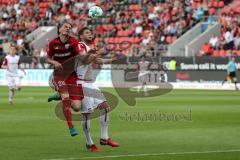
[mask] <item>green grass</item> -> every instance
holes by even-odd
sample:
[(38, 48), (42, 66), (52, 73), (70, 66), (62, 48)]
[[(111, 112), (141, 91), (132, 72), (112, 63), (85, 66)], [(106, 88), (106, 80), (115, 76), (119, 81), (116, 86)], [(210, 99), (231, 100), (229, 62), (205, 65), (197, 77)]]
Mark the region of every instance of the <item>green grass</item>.
[[(235, 160), (240, 159), (240, 93), (233, 91), (212, 91), (190, 90), (175, 90), (165, 95), (150, 98), (138, 99), (136, 107), (130, 107), (121, 100), (117, 108), (111, 112), (110, 119), (110, 136), (122, 145), (118, 148), (112, 148), (105, 146), (100, 146), (104, 151), (100, 153), (89, 153), (85, 148), (85, 141), (81, 127), (79, 122), (74, 122), (80, 134), (79, 136), (72, 138), (69, 134), (65, 123), (57, 118), (54, 113), (54, 103), (47, 103), (46, 98), (52, 91), (47, 88), (37, 88), (25, 87), (22, 91), (17, 93), (12, 107), (7, 104), (7, 97), (8, 95), (6, 87), (0, 87), (0, 160), (41, 160), (45, 159), (68, 160), (86, 159), (90, 157), (117, 156), (121, 155), (121, 157), (109, 157), (106, 159), (127, 160), (150, 160), (148, 159), (157, 160)], [(160, 120), (156, 121), (127, 121), (121, 118), (122, 113), (136, 113), (138, 112), (150, 114), (156, 112), (181, 114), (189, 112), (190, 109), (192, 112), (192, 121), (185, 120), (175, 121)], [(91, 125), (91, 130), (94, 141), (98, 144), (100, 131), (98, 119), (93, 119)], [(112, 89), (105, 89), (111, 93), (116, 94)], [(90, 158), (94, 160), (100, 158)]]

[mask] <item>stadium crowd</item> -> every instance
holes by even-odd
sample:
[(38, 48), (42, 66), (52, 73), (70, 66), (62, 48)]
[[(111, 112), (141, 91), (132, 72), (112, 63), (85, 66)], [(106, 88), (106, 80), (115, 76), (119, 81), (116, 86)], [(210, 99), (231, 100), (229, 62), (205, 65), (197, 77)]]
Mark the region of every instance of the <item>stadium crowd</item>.
[[(76, 1), (72, 0), (0, 0), (0, 38), (0, 54), (6, 54), (8, 46), (8, 42), (13, 41), (17, 43), (18, 47), (18, 54), (25, 56), (33, 56), (33, 59), (39, 59), (34, 57), (44, 56), (46, 52), (44, 48), (42, 51), (36, 50), (27, 42), (25, 36), (40, 26), (48, 26), (52, 25), (56, 26), (65, 21), (70, 21), (73, 25), (73, 34), (77, 34), (78, 30), (84, 26), (91, 25), (96, 33), (96, 42), (107, 44), (114, 44), (114, 50), (120, 53), (123, 49), (117, 45), (123, 42), (131, 42), (131, 46), (123, 53), (129, 56), (135, 55), (139, 55), (142, 53), (153, 55), (155, 48), (157, 50), (166, 48), (165, 46), (173, 42), (185, 32), (204, 17), (214, 15), (232, 0), (124, 0), (120, 1), (114, 0), (95, 0), (91, 1), (81, 0)], [(89, 19), (87, 15), (89, 6), (98, 5), (102, 7), (105, 13), (104, 17), (97, 19)], [(235, 18), (231, 18), (234, 23), (230, 30), (236, 30), (236, 26), (240, 24), (235, 22)], [(224, 20), (228, 21), (229, 16), (228, 14), (223, 16)], [(227, 31), (224, 24), (223, 31)]]
[(201, 51), (200, 52), (201, 55), (219, 56), (240, 55), (240, 3), (234, 7), (232, 7), (228, 10), (224, 11), (221, 13), (220, 22), (222, 28), (221, 29), (221, 36), (213, 35), (209, 41), (209, 42), (204, 44)]

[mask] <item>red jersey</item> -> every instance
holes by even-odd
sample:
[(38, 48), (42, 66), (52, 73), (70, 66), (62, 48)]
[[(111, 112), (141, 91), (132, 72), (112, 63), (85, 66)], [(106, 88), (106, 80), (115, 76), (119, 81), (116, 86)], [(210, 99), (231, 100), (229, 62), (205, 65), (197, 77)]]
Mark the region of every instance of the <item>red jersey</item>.
[(78, 45), (78, 41), (77, 39), (73, 37), (69, 37), (67, 41), (65, 43), (61, 42), (60, 38), (58, 37), (49, 42), (49, 46), (48, 53), (47, 51), (48, 56), (53, 57), (54, 60), (62, 64), (63, 68), (63, 70), (57, 70), (59, 71), (54, 70), (54, 75), (57, 75), (65, 78), (74, 73), (76, 74), (75, 71), (75, 56), (81, 53), (81, 49)]
[(61, 42), (60, 38), (58, 37), (49, 42), (48, 56), (53, 57), (53, 59), (57, 61), (62, 64), (66, 61), (72, 58), (78, 54), (80, 53), (80, 49), (82, 49), (78, 47), (78, 41), (77, 39), (73, 37), (69, 37), (67, 41), (65, 43)]

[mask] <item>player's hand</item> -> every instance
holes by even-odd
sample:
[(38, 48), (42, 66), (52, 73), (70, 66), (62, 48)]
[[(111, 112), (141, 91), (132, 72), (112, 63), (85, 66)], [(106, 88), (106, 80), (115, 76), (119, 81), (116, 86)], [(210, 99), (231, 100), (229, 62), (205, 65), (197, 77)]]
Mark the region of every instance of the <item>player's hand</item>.
[(98, 54), (101, 55), (105, 54), (105, 48), (103, 47), (101, 48), (97, 51)]
[(114, 54), (111, 59), (113, 60), (111, 61), (115, 61), (119, 59), (118, 58), (117, 54)]
[(62, 70), (63, 68), (62, 64), (58, 63), (60, 62), (55, 61), (53, 64), (55, 69), (58, 70)]

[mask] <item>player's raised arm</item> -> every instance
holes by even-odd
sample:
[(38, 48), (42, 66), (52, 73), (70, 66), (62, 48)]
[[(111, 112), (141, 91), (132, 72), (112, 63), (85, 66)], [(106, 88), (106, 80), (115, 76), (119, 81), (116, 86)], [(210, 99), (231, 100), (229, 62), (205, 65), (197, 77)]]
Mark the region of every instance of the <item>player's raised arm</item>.
[(96, 61), (95, 59), (94, 63), (99, 64), (110, 64), (115, 61), (117, 60), (117, 56), (115, 54), (114, 57), (113, 57), (109, 59), (100, 58), (96, 58)]
[(85, 48), (84, 48), (85, 46), (81, 44), (78, 44), (76, 49), (76, 47), (74, 47), (76, 51), (78, 54), (78, 56), (77, 56), (80, 61), (84, 64), (89, 64), (94, 62), (97, 58), (102, 57), (102, 56), (105, 52), (105, 48), (102, 48), (98, 50), (94, 48), (95, 49), (92, 49), (87, 52), (85, 52)]

